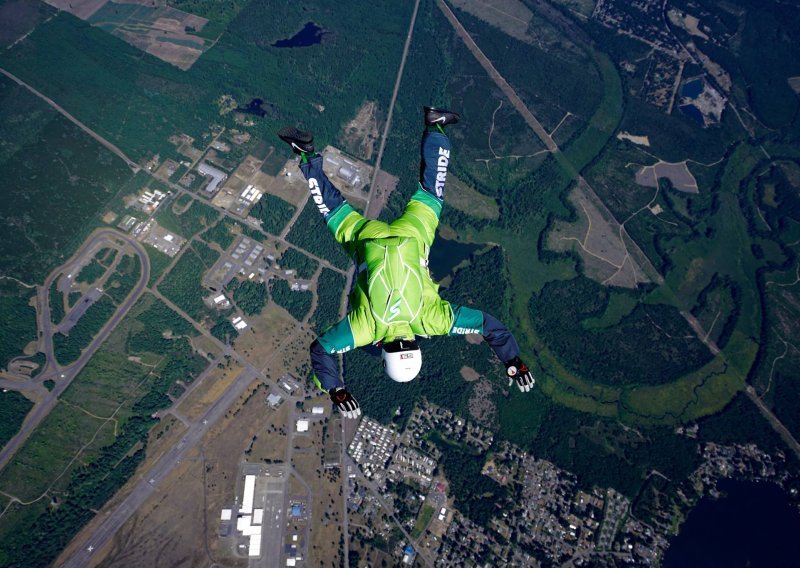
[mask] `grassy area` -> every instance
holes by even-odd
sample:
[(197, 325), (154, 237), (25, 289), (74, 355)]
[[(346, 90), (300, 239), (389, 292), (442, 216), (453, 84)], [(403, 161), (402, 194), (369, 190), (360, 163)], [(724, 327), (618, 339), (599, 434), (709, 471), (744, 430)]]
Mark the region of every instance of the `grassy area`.
[(418, 517), (410, 534), (412, 539), (418, 538), (426, 528), (433, 516), (435, 511), (434, 507), (427, 505), (423, 505)]

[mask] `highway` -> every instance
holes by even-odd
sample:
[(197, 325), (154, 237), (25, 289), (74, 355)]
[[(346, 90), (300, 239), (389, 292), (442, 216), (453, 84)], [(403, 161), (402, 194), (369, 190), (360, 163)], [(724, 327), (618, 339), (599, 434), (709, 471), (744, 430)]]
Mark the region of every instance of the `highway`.
[(110, 513), (102, 520), (100, 524), (85, 541), (81, 543), (81, 548), (62, 565), (67, 568), (84, 568), (90, 564), (93, 552), (106, 544), (137, 510), (158, 488), (159, 484), (188, 452), (195, 447), (234, 401), (241, 395), (258, 375), (250, 370), (245, 369), (234, 382), (197, 422), (191, 426), (179, 444), (167, 451), (133, 488), (128, 496)]
[[(38, 292), (37, 299), (38, 306), (37, 315), (43, 350), (48, 358), (44, 371), (36, 378), (31, 380), (31, 384), (40, 384), (49, 379), (55, 381), (55, 387), (28, 414), (19, 431), (0, 451), (0, 469), (4, 466), (55, 406), (59, 398), (143, 293), (150, 276), (150, 268), (149, 257), (140, 244), (128, 236), (113, 229), (100, 229), (91, 235), (75, 255), (66, 263), (52, 272)], [(118, 239), (124, 241), (133, 248), (141, 263), (141, 274), (136, 286), (76, 361), (63, 369), (58, 366), (53, 355), (52, 338), (53, 333), (48, 304), (50, 286), (58, 276), (85, 253), (110, 239)], [(11, 387), (17, 390), (25, 390), (17, 384)]]

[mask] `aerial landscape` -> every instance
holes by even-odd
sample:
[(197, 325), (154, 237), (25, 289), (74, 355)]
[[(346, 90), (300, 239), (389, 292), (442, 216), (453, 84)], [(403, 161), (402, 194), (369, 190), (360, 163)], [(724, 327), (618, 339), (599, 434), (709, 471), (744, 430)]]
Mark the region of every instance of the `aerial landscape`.
[[(800, 524), (800, 4), (790, 0), (307, 0), (0, 0), (0, 169), (6, 188), (0, 214), (0, 567), (567, 566), (797, 566)], [(337, 351), (335, 372), (360, 402), (360, 417), (350, 418), (316, 382), (308, 347), (349, 313), (360, 268), (325, 227), (298, 158), (275, 134), (288, 124), (313, 133), (324, 171), (354, 210), (389, 223), (401, 214), (418, 186), (423, 104), (453, 109), (461, 121), (446, 128), (452, 146), (438, 231), (425, 264), (445, 300), (491, 313), (511, 329), (536, 383), (521, 393), (481, 333), (419, 339), (425, 365), (414, 381), (397, 383), (385, 376), (378, 347)]]

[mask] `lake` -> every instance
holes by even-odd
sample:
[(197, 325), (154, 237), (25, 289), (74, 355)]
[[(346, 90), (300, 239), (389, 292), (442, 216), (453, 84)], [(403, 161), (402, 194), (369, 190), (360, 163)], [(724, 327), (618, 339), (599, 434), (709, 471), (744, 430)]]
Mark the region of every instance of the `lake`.
[(281, 48), (288, 48), (307, 47), (321, 43), (324, 36), (330, 33), (319, 26), (312, 22), (307, 22), (304, 27), (290, 38), (279, 40), (272, 44), (272, 47)]
[(431, 248), (429, 256), (429, 266), (432, 276), (435, 281), (440, 281), (451, 273), (454, 267), (464, 260), (468, 259), (471, 254), (482, 247), (482, 245), (463, 243), (438, 237), (434, 242)]
[(792, 567), (800, 565), (800, 512), (791, 505), (785, 492), (776, 484), (738, 481), (723, 479), (718, 482), (717, 488), (726, 495), (717, 500), (704, 497), (690, 513), (677, 536), (673, 538), (661, 564), (665, 568), (738, 568), (765, 568)]

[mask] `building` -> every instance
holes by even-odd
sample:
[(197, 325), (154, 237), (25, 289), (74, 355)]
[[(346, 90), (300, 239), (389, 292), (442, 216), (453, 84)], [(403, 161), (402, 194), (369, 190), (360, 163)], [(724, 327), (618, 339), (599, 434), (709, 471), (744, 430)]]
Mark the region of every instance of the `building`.
[(259, 201), (263, 194), (263, 193), (250, 184), (245, 187), (240, 196), (240, 199), (247, 202), (249, 205), (253, 205)]
[(220, 185), (228, 177), (225, 173), (218, 169), (204, 162), (202, 162), (197, 168), (198, 171), (205, 176), (211, 177), (211, 181), (205, 186), (204, 191), (212, 196), (218, 190)]
[(289, 373), (282, 375), (278, 382), (279, 386), (284, 389), (287, 393), (291, 395), (299, 389), (300, 385), (296, 379)]
[(237, 331), (241, 331), (248, 327), (248, 325), (241, 316), (235, 316), (231, 321), (232, 324)]
[(221, 294), (213, 298), (214, 304), (218, 306), (228, 306), (231, 304), (230, 303), (224, 295), (225, 294)]
[(273, 408), (277, 408), (283, 400), (281, 396), (274, 393), (270, 393), (266, 398), (266, 402), (269, 406)]
[(324, 407), (320, 406), (314, 406), (312, 409), (312, 414), (315, 415), (320, 415), (324, 414)]
[(299, 432), (307, 432), (309, 429), (309, 421), (306, 419), (299, 419), (296, 423), (296, 431)]

